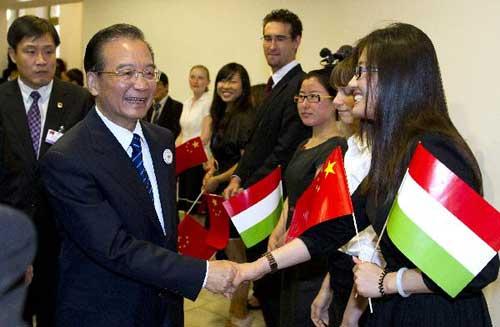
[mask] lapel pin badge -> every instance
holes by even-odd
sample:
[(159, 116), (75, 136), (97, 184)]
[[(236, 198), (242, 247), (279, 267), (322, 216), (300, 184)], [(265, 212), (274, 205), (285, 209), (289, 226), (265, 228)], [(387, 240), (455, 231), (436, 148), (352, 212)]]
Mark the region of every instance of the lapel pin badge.
[(63, 103), (61, 102), (57, 102), (57, 107), (58, 109), (62, 109), (63, 107)]
[(163, 153), (163, 159), (166, 164), (171, 164), (173, 160), (173, 155), (171, 150), (169, 149), (165, 149)]

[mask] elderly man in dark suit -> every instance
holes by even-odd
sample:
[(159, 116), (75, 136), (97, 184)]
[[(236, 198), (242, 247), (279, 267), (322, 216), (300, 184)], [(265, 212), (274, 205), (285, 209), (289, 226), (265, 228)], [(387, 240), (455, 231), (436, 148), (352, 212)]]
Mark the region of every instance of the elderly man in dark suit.
[(183, 104), (175, 100), (169, 96), (169, 83), (167, 75), (163, 72), (161, 72), (157, 84), (156, 91), (154, 97), (154, 102), (155, 102), (148, 112), (146, 120), (170, 130), (173, 134), (175, 140), (181, 131), (180, 122), (180, 118), (183, 108)]
[(53, 326), (53, 315), (55, 304), (55, 294), (57, 270), (58, 240), (55, 225), (46, 201), (46, 197), (41, 184), (38, 169), (38, 159), (42, 158), (46, 152), (63, 134), (84, 117), (92, 105), (91, 95), (85, 89), (54, 78), (56, 63), (56, 49), (60, 42), (59, 37), (54, 27), (46, 20), (33, 16), (23, 16), (15, 20), (8, 30), (9, 56), (17, 65), (19, 75), (18, 79), (0, 85), (0, 112), (3, 136), (0, 137), (3, 146), (0, 149), (0, 203), (8, 204), (25, 212), (32, 218), (38, 233), (38, 250), (34, 265), (34, 278), (29, 290), (26, 312), (26, 318), (29, 323), (35, 313), (39, 327)]
[[(271, 11), (263, 20), (263, 46), (264, 54), (272, 72), (266, 87), (267, 96), (258, 108), (257, 125), (234, 174), (224, 193), (227, 198), (261, 179), (279, 165), (284, 170), (300, 142), (307, 138), (311, 131), (301, 123), (293, 98), (298, 92), (304, 73), (299, 63), (295, 60), (297, 51), (301, 42), (302, 30), (302, 23), (296, 14), (284, 9)], [(279, 326), (279, 290), (280, 280), (277, 274), (269, 277), (265, 277), (254, 284), (254, 290), (262, 305), (265, 320), (268, 326)], [(252, 260), (259, 256), (267, 250), (267, 238), (249, 251), (248, 256)]]
[(221, 293), (233, 292), (232, 280), (236, 272), (234, 264), (226, 261), (205, 261), (176, 254), (177, 232), (177, 220), (175, 198), (175, 156), (174, 139), (170, 131), (142, 120), (151, 104), (158, 76), (151, 49), (139, 28), (125, 24), (117, 24), (101, 30), (92, 37), (86, 48), (84, 62), (89, 89), (96, 98), (96, 107), (45, 155), (41, 165), (42, 175), (62, 231), (62, 249), (60, 257), (60, 284), (58, 290), (56, 326), (122, 327), (133, 326), (183, 326), (183, 296), (194, 300), (202, 288)]
[(0, 309), (0, 326), (24, 326), (21, 315), (27, 288), (24, 281), (24, 274), (27, 268), (31, 263), (34, 257), (36, 248), (36, 240), (34, 227), (26, 215), (18, 211), (0, 204)]

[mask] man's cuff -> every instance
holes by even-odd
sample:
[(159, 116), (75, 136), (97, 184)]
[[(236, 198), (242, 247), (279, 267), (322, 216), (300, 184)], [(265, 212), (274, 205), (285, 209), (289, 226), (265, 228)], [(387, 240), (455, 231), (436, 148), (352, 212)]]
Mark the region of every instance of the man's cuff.
[(209, 261), (206, 261), (206, 272), (202, 286), (202, 288), (205, 288), (205, 286), (207, 282), (209, 270)]

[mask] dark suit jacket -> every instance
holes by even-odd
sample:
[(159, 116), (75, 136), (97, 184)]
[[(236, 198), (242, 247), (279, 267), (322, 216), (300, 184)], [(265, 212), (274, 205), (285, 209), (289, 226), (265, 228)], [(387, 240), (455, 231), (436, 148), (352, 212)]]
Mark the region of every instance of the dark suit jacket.
[(298, 92), (304, 73), (300, 65), (297, 65), (284, 76), (273, 89), (271, 94), (266, 98), (258, 109), (257, 118), (257, 124), (253, 134), (236, 169), (235, 174), (241, 178), (243, 188), (247, 187), (261, 179), (280, 164), (283, 172), (300, 142), (310, 135), (310, 128), (303, 125), (298, 114), (293, 98)]
[[(174, 100), (169, 95), (164, 105), (161, 109), (161, 113), (156, 124), (157, 124), (170, 130), (173, 134), (175, 140), (180, 133), (181, 129), (180, 123), (180, 119), (183, 107), (183, 103)], [(152, 114), (153, 112), (153, 108), (150, 108), (146, 117), (147, 121), (151, 121)]]
[(162, 158), (165, 148), (175, 153), (173, 135), (166, 129), (144, 122), (140, 122), (151, 153), (163, 211), (166, 234), (164, 236), (152, 202), (129, 157), (117, 140), (100, 119), (94, 109), (58, 143), (52, 147), (41, 161), (41, 170), (58, 223), (62, 226), (62, 247), (60, 259), (60, 283), (58, 291), (57, 326), (123, 327), (130, 326), (183, 326), (183, 296), (192, 299), (196, 298), (202, 286), (206, 270), (206, 261), (181, 256), (176, 253), (177, 231), (175, 197), (175, 157), (169, 165)]
[[(38, 249), (35, 265), (36, 274), (30, 289), (28, 314), (32, 314), (31, 310), (49, 313), (46, 306), (55, 301), (49, 300), (55, 282), (58, 247), (57, 233), (54, 223), (40, 179), (38, 162), (32, 146), (25, 108), (17, 80), (0, 85), (0, 159), (0, 203), (8, 204), (27, 213), (33, 220), (38, 233)], [(51, 145), (45, 142), (48, 129), (59, 130), (63, 125), (65, 132), (83, 118), (91, 108), (93, 100), (89, 92), (82, 88), (73, 84), (54, 79), (45, 121), (39, 157), (42, 158)], [(39, 305), (43, 308), (38, 310)]]
[(31, 263), (35, 254), (36, 242), (35, 231), (33, 225), (27, 217), (19, 211), (0, 205), (0, 293), (0, 326), (20, 326), (24, 325), (21, 319), (21, 314), (26, 293), (27, 288), (24, 282), (24, 273), (26, 269)]

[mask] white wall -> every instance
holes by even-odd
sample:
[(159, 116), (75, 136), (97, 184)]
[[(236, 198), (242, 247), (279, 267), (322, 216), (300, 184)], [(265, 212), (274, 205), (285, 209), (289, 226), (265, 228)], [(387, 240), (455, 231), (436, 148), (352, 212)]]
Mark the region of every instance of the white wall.
[[(190, 66), (200, 63), (205, 64), (210, 70), (213, 78), (221, 66), (231, 61), (237, 61), (248, 69), (253, 83), (265, 82), (269, 72), (262, 54), (261, 45), (261, 19), (272, 9), (286, 7), (297, 13), (301, 18), (304, 26), (303, 41), (298, 57), (306, 70), (317, 68), (319, 60), (319, 50), (326, 45), (332, 49), (346, 43), (352, 43), (375, 28), (384, 26), (390, 22), (397, 21), (412, 23), (424, 30), (434, 42), (440, 62), (451, 115), (458, 128), (474, 150), (483, 172), (485, 196), (496, 208), (500, 208), (500, 167), (498, 163), (500, 148), (500, 92), (498, 79), (500, 75), (500, 45), (499, 41), (500, 21), (500, 0), (484, 0), (480, 2), (464, 0), (383, 0), (373, 1), (367, 0), (345, 1), (323, 0), (312, 1), (294, 0), (249, 0), (245, 1), (223, 0), (213, 1), (191, 0), (176, 1), (170, 0), (149, 0), (135, 1), (113, 0), (84, 0), (84, 43), (98, 30), (114, 23), (125, 22), (137, 25), (143, 30), (154, 49), (158, 66), (169, 74), (172, 96), (182, 100), (189, 95), (187, 76)], [(497, 291), (487, 290), (492, 303), (500, 303), (500, 285)], [(500, 308), (491, 312), (500, 327)]]
[(67, 4), (60, 5), (60, 16), (59, 20), (61, 45), (60, 46), (60, 57), (66, 61), (68, 69), (76, 68), (83, 69), (83, 53), (84, 45), (82, 39), (82, 22), (83, 8), (82, 3), (73, 3)]

